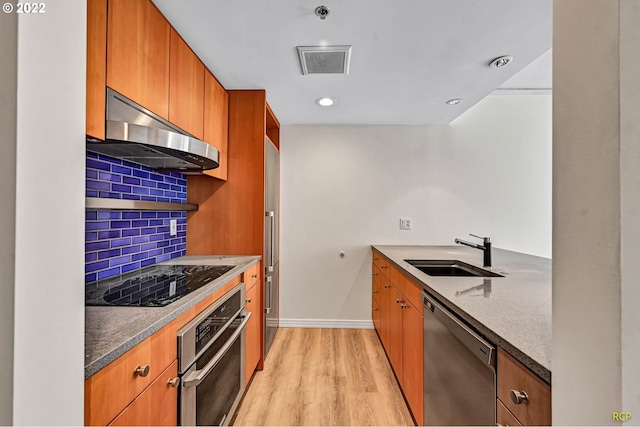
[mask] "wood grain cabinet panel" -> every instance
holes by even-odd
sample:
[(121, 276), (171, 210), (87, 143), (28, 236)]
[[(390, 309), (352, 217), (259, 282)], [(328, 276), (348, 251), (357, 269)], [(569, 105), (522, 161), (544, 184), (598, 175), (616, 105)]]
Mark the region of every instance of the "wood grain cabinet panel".
[(203, 64), (175, 30), (171, 27), (170, 34), (170, 67), (169, 98), (169, 121), (199, 139), (203, 139), (204, 102), (205, 92), (204, 88), (205, 82), (205, 68)]
[(378, 302), (374, 297), (372, 300), (372, 321), (374, 325), (375, 329), (379, 331), (380, 327), (380, 306)]
[(175, 381), (178, 377), (178, 363), (176, 359), (165, 371), (161, 373), (149, 387), (143, 392), (121, 413), (116, 418), (110, 425), (119, 426), (145, 426), (149, 425), (158, 426), (176, 426), (178, 419), (178, 392), (179, 384), (172, 385), (172, 381)]
[(399, 381), (402, 382), (403, 366), (403, 360), (402, 347), (403, 343), (402, 338), (402, 331), (403, 325), (402, 321), (403, 314), (402, 312), (403, 296), (393, 285), (389, 294), (389, 342), (388, 355), (393, 368)]
[(246, 384), (250, 381), (252, 375), (255, 370), (260, 359), (262, 350), (261, 341), (262, 328), (261, 327), (260, 317), (262, 305), (261, 298), (262, 292), (260, 292), (261, 287), (259, 282), (249, 289), (246, 294), (246, 301), (245, 310), (253, 314), (246, 326)]
[(517, 419), (502, 403), (498, 398), (497, 400), (497, 424), (501, 426), (523, 426)]
[(87, 58), (86, 81), (86, 134), (91, 137), (104, 140), (105, 136), (106, 82), (107, 34), (107, 0), (88, 0), (87, 5)]
[(150, 375), (140, 376), (135, 373), (137, 367), (143, 367), (150, 365), (150, 339), (146, 339), (97, 373), (85, 380), (85, 425), (107, 425), (138, 395), (149, 385), (152, 378)]
[[(498, 346), (497, 371), (497, 387), (498, 397), (522, 425), (551, 425), (551, 387), (545, 382), (501, 348)], [(512, 390), (516, 392), (524, 392), (528, 397), (527, 401), (517, 404), (512, 401), (511, 394)]]
[(247, 269), (244, 273), (243, 280), (246, 284), (247, 290), (251, 288), (258, 280), (260, 280), (261, 263), (258, 262)]
[(423, 357), (424, 353), (423, 346), (424, 339), (423, 328), (423, 316), (413, 306), (405, 303), (402, 312), (402, 355), (403, 359), (402, 388), (412, 413), (419, 425), (424, 421), (424, 398)]
[(390, 283), (386, 278), (382, 277), (381, 281), (380, 298), (379, 300), (380, 304), (380, 330), (378, 331), (382, 344), (388, 355), (389, 353), (390, 343), (389, 339), (390, 335), (390, 307), (391, 291), (392, 287)]
[(389, 275), (391, 281), (420, 314), (423, 314), (422, 291), (422, 287), (420, 286), (412, 280), (406, 277), (399, 269), (392, 265), (389, 266)]
[(150, 0), (109, 0), (108, 7), (107, 52), (107, 85), (113, 89), (167, 120), (169, 116), (169, 84), (170, 34), (171, 26)]
[(217, 148), (220, 154), (220, 166), (212, 170), (204, 171), (205, 174), (211, 177), (226, 181), (228, 172), (228, 143), (229, 121), (229, 94), (210, 72), (205, 71), (204, 124), (204, 141)]

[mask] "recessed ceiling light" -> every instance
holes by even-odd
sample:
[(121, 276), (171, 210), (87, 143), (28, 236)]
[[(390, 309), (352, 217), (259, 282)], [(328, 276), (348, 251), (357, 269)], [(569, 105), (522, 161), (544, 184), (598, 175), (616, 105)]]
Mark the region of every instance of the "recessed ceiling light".
[(326, 97), (322, 97), (324, 98), (317, 98), (315, 102), (319, 105), (325, 107), (331, 106), (335, 104), (336, 102), (336, 100)]
[(513, 57), (511, 56), (502, 56), (497, 58), (496, 58), (490, 62), (490, 66), (495, 68), (499, 68), (503, 67), (507, 65), (513, 61)]
[(447, 101), (446, 100), (446, 104), (451, 105), (455, 105), (459, 104), (463, 102), (463, 99), (457, 98), (453, 99), (451, 99)]

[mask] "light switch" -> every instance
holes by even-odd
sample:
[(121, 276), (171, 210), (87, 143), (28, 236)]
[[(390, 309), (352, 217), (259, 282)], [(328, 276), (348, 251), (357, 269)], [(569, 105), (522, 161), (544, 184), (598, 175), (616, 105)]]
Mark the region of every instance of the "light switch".
[(409, 218), (400, 218), (400, 229), (405, 230), (411, 230), (411, 219)]
[(170, 236), (176, 236), (177, 234), (177, 220), (175, 219), (171, 219), (170, 222)]

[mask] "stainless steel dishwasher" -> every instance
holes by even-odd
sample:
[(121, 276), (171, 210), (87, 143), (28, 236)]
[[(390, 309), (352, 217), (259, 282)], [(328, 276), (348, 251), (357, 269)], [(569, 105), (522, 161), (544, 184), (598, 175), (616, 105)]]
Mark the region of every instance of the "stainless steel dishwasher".
[(496, 347), (484, 339), (428, 294), (423, 292), (424, 316), (424, 426), (465, 425), (496, 425)]

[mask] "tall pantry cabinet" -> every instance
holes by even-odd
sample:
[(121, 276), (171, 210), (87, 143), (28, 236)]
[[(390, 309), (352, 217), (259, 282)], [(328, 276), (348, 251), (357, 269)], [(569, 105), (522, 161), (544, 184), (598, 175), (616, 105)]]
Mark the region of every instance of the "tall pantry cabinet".
[[(209, 254), (218, 255), (262, 255), (261, 267), (264, 272), (265, 246), (265, 136), (269, 137), (275, 147), (279, 149), (279, 123), (266, 102), (266, 92), (262, 90), (229, 90), (228, 150), (227, 155), (228, 160), (227, 181), (223, 182), (204, 176), (188, 176), (187, 197), (188, 202), (199, 204), (199, 210), (187, 214), (187, 255)], [(260, 310), (259, 316), (261, 337), (260, 342), (264, 346), (264, 311)], [(264, 279), (255, 286), (260, 286), (260, 295), (264, 295)], [(256, 368), (262, 369), (263, 357), (261, 356)], [(264, 354), (264, 348), (261, 348), (259, 354)]]

